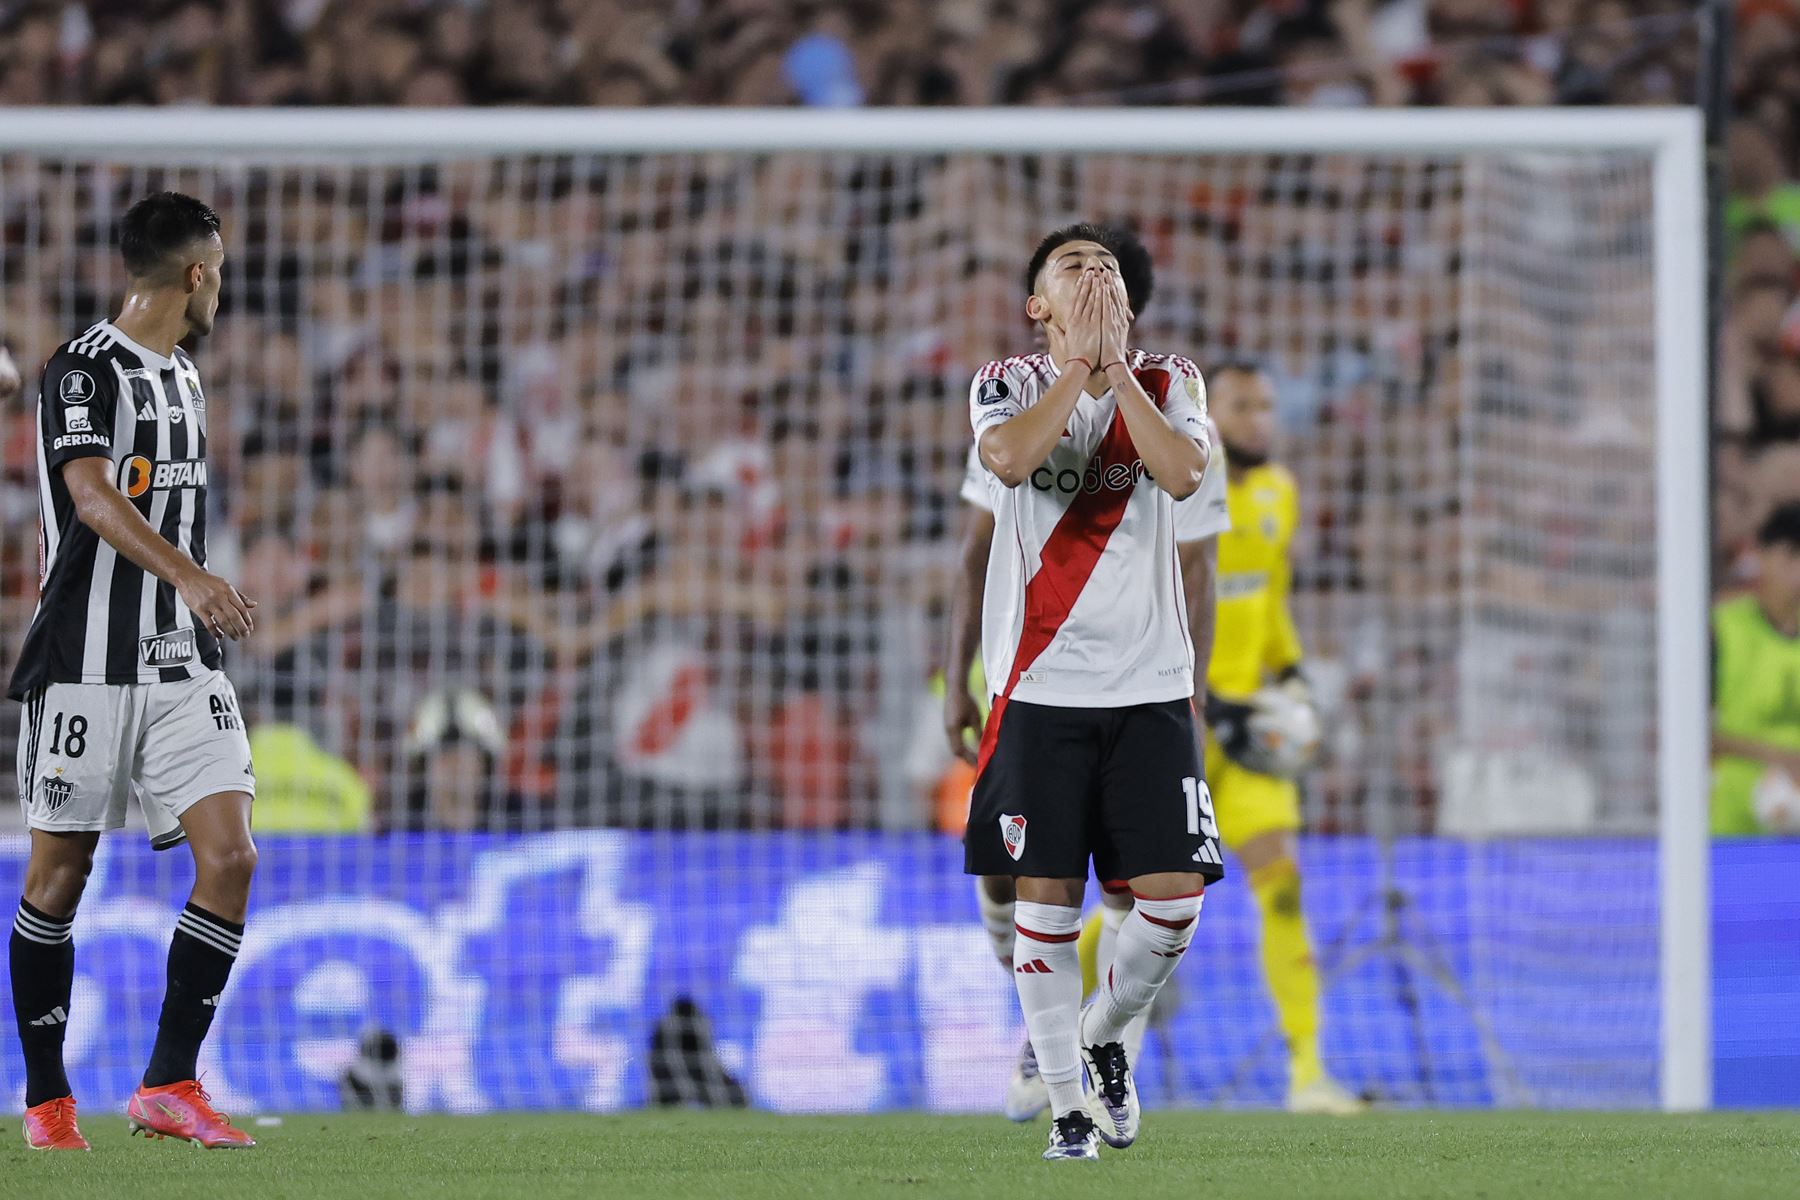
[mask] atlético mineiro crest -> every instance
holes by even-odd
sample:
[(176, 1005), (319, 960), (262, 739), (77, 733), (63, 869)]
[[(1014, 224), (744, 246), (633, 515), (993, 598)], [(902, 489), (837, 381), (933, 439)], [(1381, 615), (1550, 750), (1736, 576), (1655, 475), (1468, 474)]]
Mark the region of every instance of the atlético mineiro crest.
[(39, 788), (44, 813), (54, 813), (73, 797), (74, 786), (72, 782), (61, 777), (61, 769), (58, 767), (58, 774), (41, 778)]
[(1025, 845), (1027, 819), (1022, 815), (1002, 814), (999, 819), (1004, 846), (1010, 857), (1016, 862), (1021, 859)]

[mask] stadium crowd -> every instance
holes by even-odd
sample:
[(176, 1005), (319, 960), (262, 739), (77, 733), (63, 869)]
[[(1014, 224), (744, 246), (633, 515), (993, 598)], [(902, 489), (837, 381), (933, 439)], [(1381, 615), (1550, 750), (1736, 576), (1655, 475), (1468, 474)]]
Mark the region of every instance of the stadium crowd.
[(1721, 340), (1715, 488), (1716, 579), (1725, 586), (1743, 581), (1756, 529), (1781, 502), (1800, 498), (1800, 208), (1800, 50), (1800, 4), (1741, 4), (1731, 79), (1734, 114), (1727, 145), (1729, 201), (1725, 212), (1729, 249)]
[[(0, 426), (0, 645), (10, 663), (35, 599), (34, 379), (44, 355), (117, 299), (109, 226), (132, 196), (157, 185), (196, 191), (220, 209), (228, 245), (227, 310), (198, 360), (213, 396), (214, 563), (262, 601), (259, 635), (230, 661), (258, 740), (259, 828), (923, 825), (941, 757), (931, 690), (972, 367), (1022, 345), (1016, 261), (1040, 227), (1095, 202), (1151, 233), (1166, 278), (1143, 339), (1209, 353), (1250, 352), (1277, 366), (1295, 458), (1308, 508), (1299, 609), (1333, 692), (1363, 702), (1312, 799), (1320, 825), (1355, 829), (1372, 788), (1429, 811), (1446, 676), (1452, 447), (1419, 446), (1413, 406), (1454, 396), (1455, 267), (1427, 256), (1452, 238), (1451, 214), (1412, 200), (1450, 187), (1428, 167), (1188, 163), (1172, 182), (1186, 209), (1160, 212), (1093, 170), (774, 156), (760, 161), (507, 159), (434, 168), (106, 169), (52, 159), (0, 159), (0, 333), (28, 378)], [(0, 2), (0, 104), (858, 104), (1113, 103), (1422, 104), (1663, 103), (1693, 95), (1698, 52), (1687, 4), (1599, 0), (1358, 0), (794, 2), (178, 0), (165, 4)], [(1741, 4), (1733, 87), (1730, 307), (1723, 350), (1718, 532), (1724, 571), (1763, 510), (1800, 492), (1800, 192), (1794, 184), (1800, 3)], [(1299, 297), (1308, 280), (1338, 296), (1380, 335), (1351, 337)], [(1347, 241), (1308, 220), (1319, 204), (1362, 222)]]
[(417, 105), (930, 105), (1116, 103), (1405, 104), (1670, 103), (1690, 97), (1695, 45), (1681, 0), (947, 0), (279, 0), (8, 0), (0, 5), (0, 104)]

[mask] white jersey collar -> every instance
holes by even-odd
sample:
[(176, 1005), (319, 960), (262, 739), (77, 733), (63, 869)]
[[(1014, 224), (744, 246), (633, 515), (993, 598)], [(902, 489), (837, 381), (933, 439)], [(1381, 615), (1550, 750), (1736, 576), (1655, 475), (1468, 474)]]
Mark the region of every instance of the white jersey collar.
[(142, 345), (127, 335), (110, 319), (102, 323), (109, 333), (123, 345), (136, 353), (145, 364), (163, 370), (168, 370), (174, 368), (175, 362), (173, 356), (164, 356)]

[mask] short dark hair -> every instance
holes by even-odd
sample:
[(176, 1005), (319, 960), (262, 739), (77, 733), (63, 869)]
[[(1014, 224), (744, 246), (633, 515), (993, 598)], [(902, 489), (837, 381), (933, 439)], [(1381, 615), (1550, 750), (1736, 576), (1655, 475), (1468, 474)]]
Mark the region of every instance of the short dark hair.
[(1053, 230), (1042, 239), (1030, 259), (1024, 278), (1027, 295), (1036, 294), (1038, 275), (1051, 255), (1059, 246), (1076, 241), (1092, 241), (1104, 247), (1118, 260), (1129, 303), (1134, 315), (1141, 316), (1153, 293), (1154, 275), (1150, 254), (1135, 234), (1126, 228), (1098, 223), (1081, 222)]
[(1800, 501), (1790, 500), (1777, 505), (1764, 520), (1758, 531), (1757, 542), (1761, 546), (1783, 545), (1791, 549), (1800, 549)]
[(131, 206), (120, 223), (119, 248), (127, 270), (133, 278), (145, 278), (154, 274), (170, 256), (219, 232), (220, 222), (216, 212), (201, 201), (181, 193), (167, 191), (148, 195)]

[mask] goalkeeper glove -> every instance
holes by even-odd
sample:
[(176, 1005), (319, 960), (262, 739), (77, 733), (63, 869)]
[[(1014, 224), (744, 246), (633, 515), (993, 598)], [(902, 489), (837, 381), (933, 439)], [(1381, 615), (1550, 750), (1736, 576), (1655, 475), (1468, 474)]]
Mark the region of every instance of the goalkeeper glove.
[(1276, 676), (1275, 688), (1298, 704), (1314, 710), (1316, 720), (1316, 708), (1311, 687), (1300, 665), (1296, 663), (1282, 669)]
[(1319, 723), (1306, 682), (1297, 667), (1286, 670), (1277, 684), (1262, 689), (1245, 701), (1232, 701), (1208, 693), (1206, 719), (1227, 758), (1253, 772), (1280, 778), (1294, 778), (1309, 768), (1316, 758), (1320, 739)]

